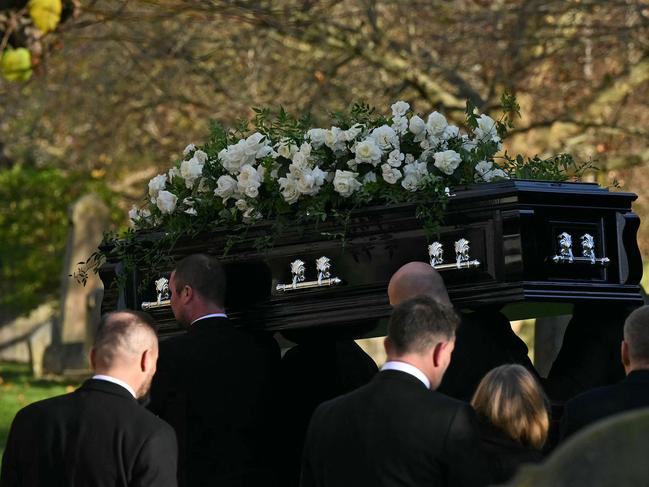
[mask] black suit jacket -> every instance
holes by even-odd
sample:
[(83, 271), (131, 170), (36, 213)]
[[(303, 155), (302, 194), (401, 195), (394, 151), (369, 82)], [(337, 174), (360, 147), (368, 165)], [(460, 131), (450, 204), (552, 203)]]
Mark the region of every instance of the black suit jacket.
[(479, 448), (479, 439), (475, 414), (469, 405), (428, 389), (416, 378), (402, 371), (387, 370), (381, 372), (368, 384), (348, 394), (324, 403), (314, 413), (306, 438), (301, 479), (301, 487), (422, 486), (472, 486), (486, 483), (486, 469)]
[(11, 427), (3, 459), (0, 483), (1, 487), (26, 486), (106, 487), (125, 486), (176, 486), (176, 467), (177, 449), (175, 436), (172, 428), (138, 404), (131, 394), (121, 386), (103, 380), (89, 379), (75, 392), (31, 404), (18, 412)]
[(161, 342), (157, 371), (152, 384), (149, 408), (176, 428), (179, 445), (179, 484), (193, 487), (202, 486), (236, 486), (271, 485), (275, 482), (270, 472), (273, 434), (270, 429), (275, 414), (274, 383), (279, 360), (279, 349), (271, 336), (259, 335), (235, 327), (225, 318), (207, 318), (194, 323), (186, 334)]
[(487, 372), (496, 367), (505, 364), (520, 364), (527, 368), (535, 377), (540, 378), (528, 356), (528, 349), (524, 342), (514, 333), (508, 320), (501, 312), (482, 310), (468, 314), (461, 314), (462, 320), (456, 334), (455, 346), (450, 364), (437, 391), (449, 396), (466, 401), (470, 401), (478, 385)]
[(626, 411), (645, 407), (649, 407), (649, 370), (638, 370), (632, 372), (622, 381), (616, 384), (601, 387), (581, 394), (566, 402), (561, 422), (561, 438), (564, 439), (584, 427), (601, 419)]

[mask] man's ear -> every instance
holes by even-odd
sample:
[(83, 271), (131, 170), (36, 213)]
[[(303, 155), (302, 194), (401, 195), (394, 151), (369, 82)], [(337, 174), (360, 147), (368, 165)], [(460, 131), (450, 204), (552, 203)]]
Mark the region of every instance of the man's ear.
[(388, 336), (386, 336), (384, 340), (384, 348), (388, 356), (391, 356), (391, 351), (393, 350), (393, 346), (392, 342)]
[(193, 289), (190, 285), (185, 285), (182, 290), (181, 293), (181, 299), (184, 304), (185, 304), (191, 301), (194, 295)]
[(146, 372), (151, 369), (152, 365), (152, 355), (151, 350), (147, 349), (142, 352), (140, 362), (140, 367), (142, 372)]
[(627, 368), (630, 366), (629, 347), (627, 342), (623, 340), (621, 344), (621, 360), (624, 367)]
[(432, 353), (432, 357), (433, 363), (435, 367), (440, 367), (443, 362), (443, 355), (446, 344), (445, 342), (438, 342), (434, 347)]
[(89, 361), (92, 369), (95, 370), (96, 366), (96, 349), (93, 347), (92, 347), (89, 352)]

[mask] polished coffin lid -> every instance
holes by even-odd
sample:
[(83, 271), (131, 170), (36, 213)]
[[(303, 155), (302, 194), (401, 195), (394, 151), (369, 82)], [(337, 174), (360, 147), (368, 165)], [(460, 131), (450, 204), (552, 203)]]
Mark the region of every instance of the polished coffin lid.
[[(642, 304), (639, 284), (642, 274), (642, 265), (636, 237), (640, 221), (630, 208), (636, 194), (610, 191), (593, 183), (562, 183), (516, 180), (504, 182), (474, 185), (454, 190), (446, 210), (443, 224), (435, 238), (428, 238), (415, 214), (415, 205), (406, 204), (368, 208), (354, 212), (345, 230), (330, 224), (313, 227), (290, 228), (277, 237), (272, 248), (260, 252), (256, 247), (259, 237), (267, 236), (271, 225), (262, 223), (249, 229), (223, 259), (228, 273), (228, 312), (235, 319), (245, 317), (246, 324), (271, 330), (280, 330), (368, 323), (390, 315), (386, 292), (389, 277), (402, 265), (411, 261), (430, 262), (441, 271), (455, 306), (469, 309), (518, 303), (571, 303), (588, 301)], [(164, 282), (149, 278), (143, 283), (144, 270), (134, 271), (127, 276), (125, 289), (111, 287), (121, 263), (108, 261), (99, 272), (107, 289), (102, 311), (124, 308), (141, 309), (143, 302), (165, 331), (177, 329), (169, 306), (158, 292), (163, 290)], [(230, 233), (225, 229), (177, 243), (169, 252), (174, 261), (198, 251), (222, 256)], [(167, 277), (171, 269), (167, 269), (159, 277)], [(156, 233), (141, 238), (156, 238)]]

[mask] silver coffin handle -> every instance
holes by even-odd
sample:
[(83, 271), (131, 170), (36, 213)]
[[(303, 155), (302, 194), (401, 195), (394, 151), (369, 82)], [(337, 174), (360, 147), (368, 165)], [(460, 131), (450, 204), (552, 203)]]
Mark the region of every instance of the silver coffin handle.
[(169, 280), (163, 277), (161, 277), (155, 281), (155, 285), (157, 293), (157, 300), (153, 302), (142, 302), (141, 309), (146, 311), (154, 309), (167, 308), (171, 306), (170, 297)]
[(572, 250), (572, 236), (566, 232), (563, 232), (557, 237), (559, 241), (559, 254), (552, 256), (551, 259), (554, 263), (561, 264), (588, 263), (592, 265), (598, 265), (604, 267), (610, 263), (610, 259), (605, 256), (598, 259), (595, 254), (595, 244), (593, 236), (587, 233), (581, 236), (580, 241), (582, 249), (582, 256), (574, 257)]
[(476, 268), (480, 267), (481, 263), (478, 259), (471, 259), (469, 253), (470, 249), (469, 242), (467, 239), (462, 238), (454, 243), (456, 259), (455, 264), (444, 264), (443, 253), (443, 247), (441, 243), (437, 241), (428, 246), (428, 250), (430, 261), (430, 265), (438, 271)]
[(305, 281), (305, 265), (303, 261), (298, 259), (290, 263), (292, 277), (293, 275), (291, 284), (277, 284), (276, 290), (284, 292), (302, 289), (309, 289), (323, 287), (329, 287), (341, 284), (342, 280), (337, 277), (331, 277), (330, 271), (331, 269), (331, 260), (325, 256), (316, 259), (316, 269), (318, 273), (318, 280), (310, 281)]

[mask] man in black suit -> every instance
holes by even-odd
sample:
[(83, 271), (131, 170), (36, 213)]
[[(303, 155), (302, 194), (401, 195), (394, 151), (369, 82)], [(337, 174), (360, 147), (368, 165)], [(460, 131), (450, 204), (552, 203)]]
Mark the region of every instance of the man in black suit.
[[(501, 364), (516, 363), (524, 366), (536, 377), (541, 379), (528, 356), (527, 346), (513, 331), (507, 318), (497, 310), (486, 309), (471, 313), (460, 313), (461, 323), (457, 330), (453, 358), (437, 391), (464, 401), (470, 401), (479, 383), (487, 372)], [(451, 306), (451, 302), (442, 278), (438, 272), (428, 264), (423, 262), (411, 262), (401, 267), (392, 277), (388, 287), (388, 296), (392, 306), (417, 295), (425, 295)]]
[(162, 342), (158, 370), (152, 386), (149, 408), (175, 428), (179, 446), (179, 484), (193, 487), (204, 486), (246, 486), (273, 485), (274, 480), (270, 470), (273, 437), (269, 430), (273, 420), (274, 408), (274, 379), (279, 362), (279, 350), (272, 337), (256, 334), (233, 326), (224, 312), (225, 276), (222, 266), (216, 258), (201, 253), (184, 258), (178, 263), (170, 278), (171, 306), (177, 321), (188, 329), (187, 333)]
[(75, 392), (31, 404), (17, 413), (10, 431), (0, 473), (0, 487), (27, 486), (98, 487), (132, 486), (176, 486), (176, 467), (177, 449), (175, 436), (172, 428), (137, 403), (137, 399), (147, 394), (155, 370), (158, 351), (157, 337), (149, 317), (139, 312), (121, 311), (106, 315), (102, 320), (90, 357), (95, 374)]
[(475, 414), (469, 405), (436, 392), (451, 358), (458, 319), (452, 309), (426, 296), (421, 296), (404, 302), (394, 310), (390, 320), (385, 344), (388, 360), (372, 381), (356, 390), (320, 405), (314, 414), (306, 437), (301, 478), (301, 487), (390, 486), (466, 486), (481, 485), (486, 471), (478, 447), (479, 443)]
[(624, 324), (624, 336), (621, 346), (621, 360), (627, 377), (619, 383), (602, 387), (580, 394), (566, 403), (561, 423), (561, 437), (564, 439), (584, 427), (606, 417), (625, 411), (649, 406), (649, 305), (634, 310), (627, 318)]

